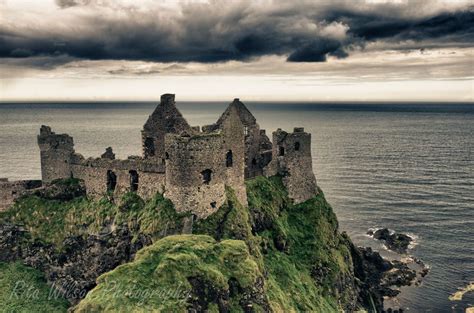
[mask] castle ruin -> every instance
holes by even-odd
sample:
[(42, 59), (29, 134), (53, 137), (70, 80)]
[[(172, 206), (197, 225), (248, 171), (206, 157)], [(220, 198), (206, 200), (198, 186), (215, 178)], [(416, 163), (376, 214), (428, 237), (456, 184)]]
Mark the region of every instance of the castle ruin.
[[(176, 106), (174, 94), (163, 94), (159, 104), (144, 125), (142, 132), (143, 156), (132, 156), (127, 159), (117, 159), (109, 146), (100, 158), (85, 158), (80, 154), (75, 152), (73, 138), (67, 134), (56, 134), (47, 126), (41, 126), (38, 142), (40, 151), (42, 182), (47, 185), (55, 180), (73, 177), (83, 180), (87, 191), (87, 195), (93, 198), (99, 198), (105, 195), (119, 196), (127, 192), (135, 192), (144, 199), (150, 198), (157, 193), (162, 193), (171, 200), (178, 212), (190, 212), (197, 218), (205, 218), (217, 210), (225, 202), (225, 187), (233, 188), (239, 201), (243, 204), (247, 204), (245, 180), (261, 175), (270, 176), (281, 175), (290, 197), (297, 204), (314, 196), (317, 192), (316, 180), (312, 170), (311, 147), (311, 134), (304, 132), (304, 128), (295, 128), (291, 134), (279, 129), (273, 133), (272, 143), (260, 127), (251, 113), (239, 99), (235, 99), (214, 124), (202, 126), (190, 126)], [(16, 198), (10, 192), (20, 195), (32, 184), (3, 181), (1, 191), (4, 206)], [(37, 181), (33, 186), (37, 187)]]

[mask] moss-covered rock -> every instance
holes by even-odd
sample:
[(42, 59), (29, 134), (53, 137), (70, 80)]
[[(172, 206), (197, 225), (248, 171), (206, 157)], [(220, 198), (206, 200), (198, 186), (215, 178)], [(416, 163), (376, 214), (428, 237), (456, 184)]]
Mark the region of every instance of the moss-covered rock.
[(240, 308), (239, 300), (243, 295), (245, 290), (252, 289), (262, 275), (243, 241), (235, 240), (225, 240), (218, 242), (208, 235), (181, 235), (179, 236), (169, 236), (138, 252), (133, 262), (125, 264), (102, 276), (98, 280), (98, 284), (76, 308), (75, 312), (147, 312), (151, 311), (184, 312), (188, 309), (194, 309), (198, 311), (211, 310), (234, 310)]

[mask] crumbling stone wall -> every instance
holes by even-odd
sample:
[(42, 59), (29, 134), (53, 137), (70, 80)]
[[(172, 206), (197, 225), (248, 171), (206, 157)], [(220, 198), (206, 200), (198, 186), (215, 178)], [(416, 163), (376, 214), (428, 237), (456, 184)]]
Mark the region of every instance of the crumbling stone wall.
[[(93, 158), (85, 159), (77, 154), (73, 160), (72, 169), (72, 173), (74, 177), (84, 180), (88, 196), (96, 199), (108, 194), (118, 197), (127, 192), (134, 191), (144, 199), (148, 199), (154, 196), (158, 192), (163, 193), (165, 182), (165, 171), (164, 164), (141, 158), (132, 158), (125, 160), (108, 159), (105, 155), (101, 158)], [(133, 190), (131, 172), (135, 172), (137, 176), (136, 186), (136, 190)], [(114, 184), (111, 186), (112, 180), (114, 180)]]
[(311, 134), (304, 132), (304, 128), (295, 128), (293, 133), (288, 133), (280, 129), (273, 133), (273, 140), (272, 161), (265, 170), (265, 175), (270, 176), (278, 174), (283, 177), (283, 182), (288, 191), (290, 198), (296, 203), (304, 202), (317, 194), (317, 190), (316, 179), (312, 169), (311, 144)]
[(165, 196), (173, 202), (178, 212), (191, 212), (199, 218), (204, 218), (216, 211), (225, 201), (226, 166), (225, 168), (226, 156), (224, 150), (223, 135), (219, 132), (208, 134), (203, 133), (192, 136), (181, 136), (172, 134), (168, 134), (165, 141), (166, 145), (166, 179)]
[(28, 180), (14, 181), (10, 182), (5, 178), (0, 178), (0, 211), (6, 210), (9, 206), (13, 204), (16, 199), (22, 196), (33, 192), (42, 186), (42, 182), (39, 180)]

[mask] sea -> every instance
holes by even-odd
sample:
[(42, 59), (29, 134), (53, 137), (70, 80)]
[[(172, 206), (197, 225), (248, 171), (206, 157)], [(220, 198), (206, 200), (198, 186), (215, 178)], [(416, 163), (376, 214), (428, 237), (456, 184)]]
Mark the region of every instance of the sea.
[[(466, 308), (474, 306), (474, 293), (467, 293), (461, 301), (449, 301), (448, 296), (474, 280), (474, 103), (329, 103), (249, 102), (245, 103), (269, 135), (278, 128), (290, 131), (295, 127), (303, 127), (312, 134), (313, 169), (318, 183), (337, 214), (341, 231), (346, 231), (357, 245), (371, 247), (389, 258), (400, 258), (396, 254), (386, 250), (382, 244), (366, 235), (368, 229), (387, 227), (391, 230), (408, 234), (416, 240), (407, 253), (422, 260), (431, 269), (419, 287), (404, 287), (396, 302), (408, 312), (465, 312)], [(98, 156), (110, 145), (119, 158), (141, 154), (141, 128), (157, 102), (41, 103), (0, 103), (0, 176), (12, 179), (40, 179), (40, 160), (36, 138), (41, 125), (49, 125), (56, 133), (67, 133), (74, 137), (76, 151), (86, 156)], [(178, 102), (177, 106), (192, 126), (214, 123), (227, 106), (227, 102)]]

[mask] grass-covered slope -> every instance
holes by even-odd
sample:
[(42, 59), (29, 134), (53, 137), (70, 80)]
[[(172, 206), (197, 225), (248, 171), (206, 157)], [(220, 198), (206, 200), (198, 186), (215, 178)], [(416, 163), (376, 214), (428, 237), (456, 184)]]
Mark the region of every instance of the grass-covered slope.
[(156, 238), (182, 230), (182, 219), (185, 215), (176, 213), (170, 200), (166, 199), (160, 194), (145, 202), (134, 193), (127, 193), (120, 199), (114, 201), (104, 198), (97, 201), (81, 197), (76, 197), (68, 201), (51, 199), (35, 195), (21, 198), (8, 210), (0, 213), (0, 222), (21, 225), (29, 232), (33, 240), (39, 240), (45, 243), (50, 243), (60, 247), (67, 236), (86, 234), (98, 234), (109, 231), (112, 226), (126, 224), (135, 234), (142, 233)]
[(42, 312), (47, 313), (62, 312), (66, 312), (69, 304), (66, 300), (60, 297), (48, 286), (42, 273), (31, 268), (25, 266), (18, 262), (12, 263), (4, 263), (0, 262), (0, 312)]
[[(193, 233), (202, 235), (183, 235), (164, 238), (139, 252), (134, 261), (98, 278), (98, 284), (76, 308), (78, 312), (99, 311), (145, 312), (150, 311), (185, 311), (190, 308), (201, 310), (238, 312), (248, 310), (286, 312), (308, 311), (315, 312), (334, 312), (354, 309), (356, 299), (351, 257), (345, 239), (338, 232), (337, 220), (322, 192), (312, 199), (302, 204), (292, 206), (279, 177), (269, 178), (259, 177), (246, 183), (250, 208), (243, 207), (236, 199), (232, 190), (228, 190), (228, 202), (214, 214), (194, 224)], [(178, 287), (190, 297), (177, 299), (164, 296), (149, 297), (147, 292), (173, 290)], [(129, 295), (113, 297), (110, 292), (111, 284), (117, 284), (120, 288), (131, 289)], [(140, 296), (135, 295), (135, 289), (143, 291)]]

